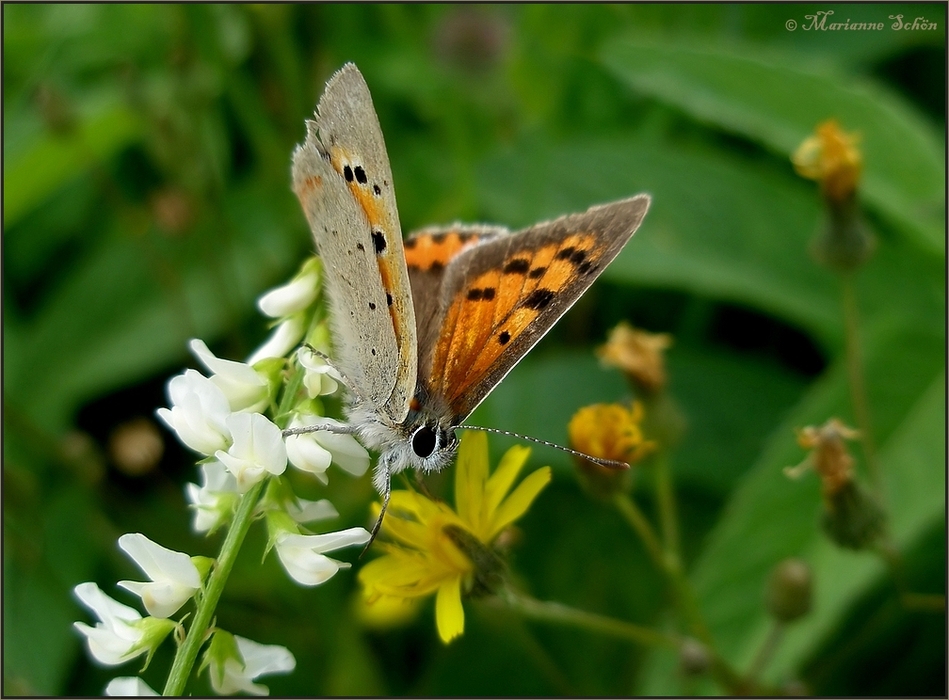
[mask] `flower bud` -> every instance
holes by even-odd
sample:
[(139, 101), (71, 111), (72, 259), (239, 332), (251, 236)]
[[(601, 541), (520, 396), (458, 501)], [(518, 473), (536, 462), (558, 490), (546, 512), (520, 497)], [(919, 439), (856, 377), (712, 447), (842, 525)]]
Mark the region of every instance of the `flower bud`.
[(817, 126), (815, 135), (806, 138), (791, 158), (796, 170), (801, 176), (819, 181), (826, 210), (825, 220), (811, 246), (811, 252), (820, 263), (839, 271), (848, 271), (860, 266), (872, 254), (875, 244), (861, 217), (857, 197), (857, 188), (862, 168), (862, 154), (856, 146), (858, 139), (856, 135), (843, 132), (835, 120), (829, 120)]
[(769, 613), (777, 620), (784, 623), (791, 622), (807, 614), (811, 610), (812, 596), (812, 577), (809, 565), (801, 559), (790, 558), (784, 560), (772, 569), (766, 588), (766, 606)]
[(851, 481), (824, 499), (824, 507), (821, 519), (821, 526), (827, 536), (838, 545), (845, 548), (859, 550), (871, 546), (884, 534), (886, 525), (886, 515), (880, 504), (862, 485), (855, 481)]
[(680, 667), (683, 673), (688, 676), (695, 676), (700, 675), (706, 672), (711, 664), (711, 660), (709, 652), (705, 645), (691, 637), (686, 637), (679, 647), (679, 659)]

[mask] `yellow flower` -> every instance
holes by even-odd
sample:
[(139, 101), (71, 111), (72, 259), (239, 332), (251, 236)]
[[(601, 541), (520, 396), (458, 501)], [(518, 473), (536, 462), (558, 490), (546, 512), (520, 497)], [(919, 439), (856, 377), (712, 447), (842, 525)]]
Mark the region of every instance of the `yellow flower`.
[(847, 199), (854, 193), (862, 168), (862, 154), (856, 146), (859, 139), (856, 134), (849, 134), (842, 131), (836, 121), (832, 119), (817, 125), (816, 134), (805, 139), (792, 156), (792, 162), (800, 176), (820, 182), (823, 193), (830, 200), (840, 202)]
[(393, 491), (383, 529), (392, 541), (377, 543), (385, 554), (362, 568), (358, 577), (364, 588), (367, 604), (390, 604), (436, 594), (436, 623), (440, 638), (446, 643), (463, 632), (464, 624), (462, 594), (483, 589), (485, 581), (498, 574), (500, 560), (491, 548), (498, 536), (525, 512), (551, 477), (550, 467), (544, 467), (531, 473), (511, 492), (512, 487), (530, 452), (529, 448), (517, 446), (507, 451), (495, 472), (489, 476), (487, 438), (484, 433), (468, 431), (462, 435), (455, 477), (456, 512), (445, 504), (411, 491)]
[[(591, 457), (635, 464), (657, 447), (653, 441), (645, 440), (640, 425), (644, 415), (641, 403), (635, 401), (631, 409), (619, 404), (595, 404), (582, 408), (574, 414), (568, 426), (569, 439), (572, 448)], [(627, 491), (631, 485), (630, 472), (626, 470), (610, 469), (584, 458), (578, 458), (576, 462), (583, 486), (594, 495), (605, 498), (622, 491)]]

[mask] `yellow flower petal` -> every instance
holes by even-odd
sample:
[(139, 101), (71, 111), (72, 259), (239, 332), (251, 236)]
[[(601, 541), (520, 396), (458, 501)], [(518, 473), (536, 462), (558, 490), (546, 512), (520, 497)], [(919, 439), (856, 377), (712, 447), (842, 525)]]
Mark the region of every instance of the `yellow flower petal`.
[(542, 467), (532, 473), (523, 480), (513, 492), (499, 507), (493, 517), (489, 533), (488, 543), (506, 527), (524, 514), (538, 494), (551, 479), (551, 467)]
[(438, 590), (436, 601), (436, 623), (440, 638), (445, 643), (462, 634), (464, 627), (464, 612), (461, 601), (461, 577), (456, 577), (444, 583)]
[(455, 502), (458, 515), (462, 521), (475, 524), (482, 507), (482, 500), (485, 483), (488, 477), (488, 445), (486, 432), (466, 431), (461, 439), (458, 454), (455, 481)]
[(488, 519), (492, 516), (508, 493), (514, 481), (530, 455), (531, 449), (525, 446), (513, 446), (502, 457), (497, 469), (488, 480), (485, 489), (485, 499), (487, 506), (487, 513)]

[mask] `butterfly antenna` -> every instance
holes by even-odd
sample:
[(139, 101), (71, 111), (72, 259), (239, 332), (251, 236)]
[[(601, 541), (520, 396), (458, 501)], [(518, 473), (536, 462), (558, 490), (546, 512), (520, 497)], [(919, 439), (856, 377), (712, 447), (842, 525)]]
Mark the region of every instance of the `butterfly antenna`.
[(386, 477), (385, 482), (385, 490), (383, 496), (383, 501), (381, 509), (376, 521), (372, 528), (369, 539), (359, 556), (360, 560), (364, 556), (374, 541), (379, 532), (390, 501), (391, 489), (391, 474), (388, 463), (386, 463), (385, 473)]
[(475, 430), (512, 437), (554, 448), (589, 461), (596, 464), (609, 469), (624, 470), (631, 468), (628, 463), (616, 460), (611, 460), (592, 456), (585, 453), (544, 440), (508, 431), (492, 428), (477, 426), (464, 425), (459, 427), (463, 429)]

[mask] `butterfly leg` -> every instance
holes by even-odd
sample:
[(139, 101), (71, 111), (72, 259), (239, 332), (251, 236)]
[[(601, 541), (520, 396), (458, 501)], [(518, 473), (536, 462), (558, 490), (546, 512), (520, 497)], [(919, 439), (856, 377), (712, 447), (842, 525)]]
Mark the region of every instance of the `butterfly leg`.
[(285, 438), (290, 436), (310, 433), (324, 431), (336, 434), (355, 434), (357, 431), (354, 426), (333, 421), (334, 422), (321, 423), (308, 426), (300, 426), (283, 430), (281, 435)]
[(391, 489), (391, 471), (389, 461), (385, 460), (376, 467), (380, 470), (373, 481), (380, 482), (380, 476), (384, 475), (384, 484), (382, 489), (383, 503), (379, 514), (375, 523), (372, 528), (369, 539), (364, 548), (360, 554), (361, 559), (369, 549), (379, 532), (390, 501)]

